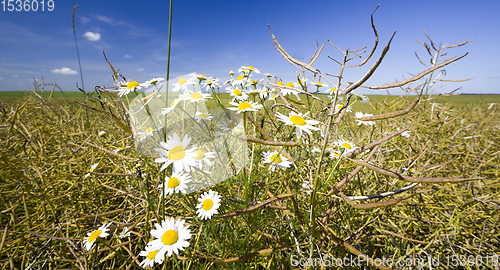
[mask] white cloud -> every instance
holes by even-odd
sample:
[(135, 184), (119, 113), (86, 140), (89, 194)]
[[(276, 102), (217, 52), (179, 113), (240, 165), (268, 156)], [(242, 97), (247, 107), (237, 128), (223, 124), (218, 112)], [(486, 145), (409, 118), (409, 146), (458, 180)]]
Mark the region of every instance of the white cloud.
[(494, 79), (500, 78), (500, 76), (497, 74), (493, 74), (488, 77)]
[(64, 67), (60, 69), (54, 69), (50, 71), (53, 73), (57, 73), (65, 75), (72, 75), (77, 74), (77, 71), (73, 70), (69, 69), (71, 68)]
[(96, 41), (100, 40), (101, 36), (99, 33), (94, 33), (89, 31), (87, 32), (83, 35), (83, 36), (87, 38), (90, 41)]
[(130, 58), (133, 57), (128, 54), (124, 55), (125, 58)]
[(13, 75), (11, 76), (13, 77), (18, 77), (20, 76), (15, 74)]
[(0, 76), (0, 80), (3, 80), (5, 78), (1, 77)]
[(143, 71), (145, 69), (142, 68), (140, 68), (135, 71)]

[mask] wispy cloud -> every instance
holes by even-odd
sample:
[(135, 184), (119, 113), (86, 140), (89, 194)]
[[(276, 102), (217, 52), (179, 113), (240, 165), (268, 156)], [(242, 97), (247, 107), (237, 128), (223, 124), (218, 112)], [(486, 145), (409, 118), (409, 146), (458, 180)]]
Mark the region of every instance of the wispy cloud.
[(99, 33), (94, 33), (89, 31), (87, 32), (83, 35), (83, 36), (89, 40), (90, 41), (96, 41), (100, 40), (101, 36)]
[(142, 68), (140, 68), (135, 71), (140, 71), (138, 72), (145, 70)]
[(496, 79), (500, 78), (500, 75), (496, 74), (493, 74), (488, 77), (492, 79)]
[(95, 19), (101, 22), (103, 22), (112, 25), (116, 26), (117, 25), (124, 25), (126, 24), (122, 21), (118, 21), (108, 17), (100, 15), (92, 15)]
[(64, 67), (60, 69), (55, 69), (51, 70), (51, 73), (54, 73), (66, 75), (72, 75), (77, 74), (77, 71), (73, 70), (69, 69), (71, 68)]
[(127, 58), (131, 58), (132, 56), (128, 54), (125, 54), (124, 57)]

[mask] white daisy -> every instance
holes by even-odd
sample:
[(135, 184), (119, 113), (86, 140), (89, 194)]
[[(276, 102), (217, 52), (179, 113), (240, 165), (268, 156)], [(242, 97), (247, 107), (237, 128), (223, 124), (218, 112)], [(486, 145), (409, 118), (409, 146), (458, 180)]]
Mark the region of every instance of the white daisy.
[(241, 123), (237, 125), (236, 124), (235, 128), (233, 128), (231, 132), (233, 134), (231, 135), (238, 136), (243, 135), (245, 134), (245, 130), (243, 124)]
[(163, 127), (159, 127), (155, 128), (150, 127), (142, 131), (137, 132), (137, 135), (140, 136), (139, 139), (139, 141), (143, 141), (148, 139), (148, 138), (153, 136), (155, 133), (160, 131)]
[[(292, 94), (297, 96), (299, 93), (300, 92), (291, 89), (283, 88), (282, 87), (281, 92), (283, 95), (287, 95)], [(290, 82), (283, 86), (285, 86), (291, 88), (295, 88), (295, 85), (292, 83)], [(279, 85), (283, 85), (283, 83), (281, 82), (276, 83)]]
[(287, 125), (291, 125), (295, 127), (296, 127), (297, 136), (300, 140), (303, 131), (309, 134), (312, 134), (311, 130), (320, 130), (319, 128), (312, 126), (318, 124), (321, 122), (314, 120), (308, 120), (304, 119), (305, 115), (301, 113), (298, 114), (294, 112), (290, 112), (288, 116), (278, 113), (276, 114), (279, 120), (283, 122)]
[(337, 159), (341, 157), (341, 153), (338, 151), (334, 151), (332, 150), (329, 157), (332, 159)]
[(274, 94), (269, 97), (270, 100), (274, 100), (278, 97), (280, 96), (278, 94)]
[(154, 258), (163, 258), (166, 253), (169, 258), (174, 252), (177, 256), (179, 254), (179, 250), (183, 250), (190, 245), (188, 241), (191, 237), (191, 232), (189, 229), (189, 225), (184, 225), (185, 221), (181, 219), (176, 220), (172, 217), (171, 219), (162, 220), (161, 224), (155, 224), (155, 229), (151, 230), (151, 235), (157, 239), (150, 242), (149, 245), (152, 250), (159, 250)]
[(213, 78), (209, 78), (203, 82), (203, 88), (204, 86), (206, 90), (214, 89), (219, 87), (221, 86), (217, 83), (219, 80), (220, 79)]
[(225, 89), (229, 91), (228, 92), (233, 99), (234, 100), (246, 100), (248, 99), (248, 95), (242, 90), (237, 88), (234, 88), (234, 89), (229, 87)]
[(301, 191), (302, 191), (309, 194), (311, 193), (313, 188), (309, 181), (306, 179), (304, 179), (302, 184)]
[(250, 77), (247, 77), (239, 75), (233, 82), (234, 85), (243, 85), (248, 81)]
[(141, 267), (146, 268), (148, 267), (146, 266), (153, 267), (155, 262), (158, 264), (162, 264), (163, 262), (163, 257), (157, 257), (158, 250), (157, 249), (153, 249), (151, 246), (147, 245), (145, 249), (145, 250), (140, 252), (139, 255), (142, 256), (146, 257), (140, 264)]
[(198, 166), (201, 170), (203, 163), (205, 163), (207, 167), (210, 167), (212, 164), (209, 158), (215, 158), (215, 152), (205, 152), (199, 149), (194, 152), (198, 155), (193, 159), (197, 160)]
[(123, 231), (119, 234), (119, 238), (122, 238), (129, 237), (131, 233), (130, 232), (128, 227), (124, 227)]
[(174, 99), (170, 107), (166, 108), (161, 108), (161, 112), (160, 113), (161, 115), (165, 115), (174, 110), (177, 105), (182, 99), (184, 96), (182, 95), (175, 99)]
[(237, 124), (231, 120), (227, 121), (229, 122), (222, 122), (220, 125), (221, 129), (224, 131), (231, 131), (235, 128)]
[(358, 92), (354, 91), (353, 95), (359, 100), (363, 103), (365, 103), (369, 102), (368, 96), (367, 98), (365, 95), (364, 95)]
[(134, 81), (131, 81), (127, 82), (120, 82), (120, 86), (118, 90), (117, 90), (120, 97), (121, 97), (128, 94), (133, 91), (138, 90), (140, 90), (142, 87), (138, 82)]
[(229, 74), (231, 76), (233, 76), (235, 73), (232, 71), (230, 71)]
[(210, 191), (204, 193), (198, 200), (200, 203), (196, 205), (198, 215), (202, 220), (207, 219), (211, 219), (214, 214), (217, 214), (217, 210), (220, 206), (221, 197), (218, 193), (211, 190), (208, 190)]
[(84, 178), (85, 180), (89, 175), (90, 177), (90, 172), (92, 172), (95, 170), (99, 163), (94, 163), (96, 164), (92, 164), (90, 169), (89, 170), (88, 169), (89, 173), (86, 174)]
[[(338, 112), (345, 106), (345, 104), (339, 103), (337, 103), (335, 107), (335, 111)], [(352, 110), (351, 104), (350, 106), (349, 104), (345, 110), (347, 112), (351, 112)]]
[(109, 231), (108, 227), (112, 224), (110, 223), (107, 224), (105, 223), (97, 229), (87, 234), (87, 237), (85, 237), (84, 242), (84, 243), (86, 250), (90, 250), (98, 237), (104, 238), (110, 235), (106, 232)]
[(125, 147), (119, 147), (113, 150), (111, 150), (115, 153), (117, 153), (122, 150), (130, 148), (132, 146), (127, 146)]
[(309, 81), (307, 80), (309, 79), (298, 79), (300, 80), (296, 83), (295, 84), (296, 87), (298, 87), (302, 88), (304, 86), (306, 89), (308, 85), (305, 84), (305, 82)]
[(204, 103), (207, 99), (212, 98), (210, 94), (203, 93), (199, 92), (193, 92), (195, 93), (190, 93), (186, 95), (186, 100), (188, 100), (192, 102), (198, 102), (203, 101)]
[(356, 112), (355, 117), (357, 118), (356, 120), (358, 123), (358, 125), (368, 125), (372, 126), (376, 123), (373, 121), (361, 120), (364, 118), (362, 117), (373, 116), (373, 114), (364, 113), (360, 112)]
[(213, 118), (209, 113), (196, 112), (195, 116), (194, 117), (197, 122), (200, 122), (202, 120), (209, 120)]
[(271, 93), (268, 88), (262, 88), (260, 91), (259, 95), (261, 99), (267, 99), (270, 95)]
[[(411, 134), (410, 136), (411, 131), (407, 131), (409, 130), (402, 132), (400, 135), (407, 138), (410, 138)], [(400, 129), (398, 126), (397, 130), (399, 131)]]
[(201, 74), (196, 74), (195, 76), (200, 82), (208, 79), (207, 78), (205, 75)]
[(318, 81), (319, 82), (315, 82), (314, 85), (317, 86), (318, 89), (322, 87), (328, 87), (328, 85), (324, 84), (322, 84), (322, 83)]
[(269, 73), (264, 73), (264, 77), (265, 75), (268, 79), (269, 78), (273, 77), (273, 75)]
[(196, 166), (196, 160), (194, 159), (197, 155), (194, 148), (187, 148), (191, 140), (191, 138), (187, 135), (181, 140), (178, 134), (174, 133), (171, 137), (169, 134), (167, 142), (160, 142), (161, 148), (154, 149), (160, 154), (160, 158), (155, 159), (155, 163), (164, 163), (160, 170), (161, 172), (171, 164), (173, 164), (173, 172), (179, 172), (183, 171), (190, 172), (190, 167)]
[(291, 164), (291, 162), (285, 157), (275, 150), (276, 151), (270, 152), (266, 152), (262, 153), (263, 159), (262, 163), (270, 163), (269, 168), (269, 170), (274, 171), (277, 165), (278, 166), (282, 168), (289, 168)]
[(254, 102), (248, 101), (244, 101), (240, 103), (233, 102), (229, 102), (229, 104), (234, 106), (236, 107), (231, 107), (227, 108), (230, 110), (234, 110), (238, 114), (242, 112), (254, 111), (258, 111), (258, 109), (262, 109), (263, 107), (262, 105)]
[(179, 79), (177, 83), (173, 84), (174, 88), (172, 90), (173, 92), (177, 92), (181, 90), (184, 92), (185, 92), (189, 91), (188, 86), (190, 85), (194, 85), (195, 83), (194, 78), (194, 74), (189, 74), (190, 76), (188, 79), (182, 78)]
[(154, 78), (152, 79), (140, 84), (141, 86), (146, 87), (151, 87), (149, 86), (153, 85), (157, 87), (161, 86), (161, 83), (159, 82), (165, 81), (165, 78)]
[[(185, 194), (186, 192), (187, 187), (186, 183), (192, 182), (191, 178), (188, 173), (178, 172), (174, 172), (171, 177), (166, 176), (165, 179), (164, 184), (166, 184), (165, 193), (166, 194), (162, 197), (166, 197), (166, 195), (171, 195), (175, 193), (180, 193), (178, 192)], [(160, 184), (157, 188), (161, 189), (163, 195), (163, 184)]]
[(336, 145), (344, 148), (345, 150), (345, 152), (349, 152), (353, 151), (358, 148), (355, 144), (346, 140), (339, 140), (335, 142)]

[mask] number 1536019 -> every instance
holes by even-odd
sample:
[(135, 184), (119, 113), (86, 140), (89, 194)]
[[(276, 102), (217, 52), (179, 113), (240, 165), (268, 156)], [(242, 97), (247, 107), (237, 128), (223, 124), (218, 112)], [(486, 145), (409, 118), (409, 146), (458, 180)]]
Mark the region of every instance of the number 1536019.
[(38, 10), (45, 11), (53, 11), (55, 7), (55, 5), (54, 0), (2, 0), (1, 4), (2, 2), (3, 11), (40, 11)]

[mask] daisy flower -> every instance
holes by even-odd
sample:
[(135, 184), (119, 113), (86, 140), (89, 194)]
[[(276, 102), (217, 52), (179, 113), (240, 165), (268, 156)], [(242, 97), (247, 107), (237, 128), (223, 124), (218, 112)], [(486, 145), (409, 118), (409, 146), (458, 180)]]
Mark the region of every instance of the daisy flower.
[(140, 84), (141, 86), (146, 87), (151, 87), (149, 86), (153, 85), (157, 87), (160, 85), (161, 85), (160, 81), (165, 81), (165, 78), (154, 78), (152, 79)]
[(105, 223), (97, 229), (87, 234), (87, 236), (84, 240), (84, 244), (87, 251), (89, 251), (93, 246), (95, 242), (98, 237), (104, 238), (110, 235), (106, 232), (109, 231), (108, 227), (112, 224), (110, 223), (107, 224)]
[(173, 101), (170, 107), (166, 108), (162, 108), (160, 113), (161, 115), (165, 115), (172, 111), (173, 110), (174, 110), (178, 103), (182, 100), (183, 96), (181, 94), (181, 96), (173, 100)]
[(200, 82), (208, 79), (207, 78), (205, 75), (201, 74), (197, 74), (196, 77)]
[[(335, 111), (337, 112), (341, 112), (340, 111), (344, 106), (345, 105), (341, 103), (337, 103), (335, 107)], [(351, 112), (352, 110), (351, 104), (350, 106), (349, 104), (345, 110), (347, 112)]]
[(264, 73), (264, 77), (265, 75), (268, 79), (269, 78), (273, 77), (273, 75), (269, 73)]
[(179, 172), (183, 171), (190, 172), (190, 167), (196, 166), (196, 160), (193, 158), (197, 156), (194, 148), (187, 148), (190, 142), (191, 138), (186, 134), (182, 140), (176, 132), (171, 136), (169, 135), (167, 142), (160, 142), (161, 148), (154, 149), (160, 154), (160, 158), (155, 159), (155, 163), (164, 163), (160, 170), (161, 172), (171, 164), (173, 164), (173, 172)]
[(125, 147), (119, 147), (113, 150), (111, 150), (115, 153), (117, 153), (122, 150), (130, 148), (132, 146), (127, 146)]
[(158, 250), (156, 249), (152, 249), (150, 245), (146, 246), (145, 250), (140, 252), (139, 255), (142, 256), (146, 257), (140, 264), (141, 267), (146, 268), (148, 267), (146, 266), (153, 267), (155, 262), (158, 264), (162, 264), (163, 262), (163, 257), (157, 257)]
[[(281, 91), (283, 95), (287, 95), (292, 94), (297, 96), (299, 92), (297, 91), (285, 88), (282, 88)], [(290, 82), (285, 85), (285, 86), (291, 88), (295, 88), (295, 85), (292, 83)], [(282, 82), (281, 84), (283, 84)]]
[(191, 232), (189, 229), (189, 225), (184, 225), (185, 221), (183, 219), (179, 219), (176, 221), (173, 217), (170, 219), (162, 220), (161, 224), (155, 224), (155, 229), (151, 230), (151, 236), (157, 238), (149, 243), (149, 247), (153, 250), (159, 250), (154, 258), (163, 258), (166, 253), (169, 258), (174, 252), (177, 256), (179, 254), (179, 250), (183, 250), (190, 245), (188, 241), (191, 237)]
[(225, 131), (232, 131), (233, 128), (236, 127), (236, 123), (231, 120), (227, 121), (229, 122), (222, 122), (221, 124), (221, 128)]
[(267, 88), (262, 88), (260, 91), (259, 95), (261, 99), (265, 99), (269, 97), (270, 95), (269, 89)]
[(241, 66), (238, 70), (239, 73), (244, 72), (249, 72), (247, 73), (254, 71), (252, 72), (260, 73), (260, 70), (257, 69), (251, 66)]
[(274, 94), (269, 97), (270, 100), (274, 100), (278, 97), (280, 96), (278, 94)]
[(229, 102), (229, 104), (234, 106), (236, 107), (230, 107), (227, 109), (232, 110), (233, 110), (237, 113), (252, 111), (258, 111), (258, 109), (262, 109), (263, 107), (262, 105), (254, 102), (249, 101), (247, 102), (246, 101), (239, 103), (233, 102)]
[(358, 148), (355, 144), (346, 140), (339, 140), (334, 143), (338, 146), (339, 146), (343, 147), (345, 150), (345, 152), (349, 152), (353, 151)]
[(221, 86), (217, 83), (220, 80), (216, 78), (211, 78), (206, 80), (203, 83), (203, 87), (205, 87), (207, 91), (208, 90), (212, 88), (217, 88)]
[(232, 71), (230, 71), (229, 74), (230, 76), (234, 76), (235, 73)]
[(193, 92), (195, 93), (190, 93), (186, 95), (186, 100), (188, 100), (192, 102), (197, 102), (201, 101), (205, 102), (207, 99), (212, 98), (210, 94), (203, 93), (199, 92)]
[(150, 127), (142, 131), (137, 132), (137, 136), (138, 134), (140, 137), (139, 141), (143, 141), (149, 138), (150, 137), (152, 137), (155, 133), (156, 132), (160, 131), (163, 127), (159, 127), (155, 128)]
[(239, 75), (233, 82), (234, 85), (242, 85), (246, 83), (249, 79), (251, 77), (247, 77)]
[(92, 164), (90, 169), (89, 170), (88, 169), (89, 173), (86, 174), (84, 178), (85, 180), (90, 174), (90, 172), (92, 172), (95, 170), (99, 163), (94, 163), (96, 164)]
[(117, 90), (120, 97), (121, 97), (130, 93), (132, 91), (139, 90), (143, 87), (137, 82), (135, 81), (130, 81), (128, 82), (123, 82), (123, 84), (120, 84), (120, 86), (118, 90)]
[[(192, 182), (191, 178), (188, 173), (178, 172), (174, 172), (171, 177), (165, 177), (165, 179), (164, 183), (166, 186), (165, 191), (164, 189), (165, 193), (162, 197), (166, 197), (166, 195), (171, 195), (175, 193), (179, 193), (180, 192), (184, 194), (186, 193), (187, 186), (186, 184), (190, 182)], [(163, 193), (163, 184), (161, 184), (157, 187), (162, 190), (162, 195)]]
[(246, 100), (248, 99), (248, 95), (242, 90), (235, 88), (227, 88), (225, 89), (229, 91), (228, 92), (233, 99), (234, 100)]
[(362, 120), (363, 117), (372, 116), (374, 115), (372, 114), (365, 113), (360, 112), (356, 112), (355, 117), (357, 118), (356, 120), (358, 123), (358, 125), (368, 125), (372, 126), (376, 123), (374, 121), (370, 121)]
[(221, 197), (218, 193), (211, 190), (208, 190), (210, 191), (204, 193), (198, 200), (200, 203), (196, 206), (198, 215), (200, 219), (204, 220), (205, 219), (211, 219), (214, 214), (217, 214), (217, 210), (220, 206)]
[(337, 151), (331, 151), (330, 156), (328, 156), (332, 159), (337, 159), (341, 157), (341, 153)]
[(324, 84), (322, 84), (322, 83), (318, 81), (319, 82), (315, 82), (314, 85), (317, 86), (318, 89), (322, 87), (328, 87), (328, 85)]
[(202, 120), (208, 120), (212, 119), (212, 116), (208, 113), (196, 112), (195, 116), (194, 117), (197, 122), (200, 122)]
[(231, 135), (238, 136), (243, 135), (245, 134), (245, 130), (242, 123), (239, 124), (233, 128), (231, 132), (233, 134)]
[(188, 86), (188, 85), (192, 85), (195, 83), (194, 80), (194, 74), (191, 74), (190, 73), (191, 77), (187, 79), (183, 78), (180, 78), (177, 83), (173, 84), (174, 88), (172, 90), (173, 92), (177, 92), (181, 90), (184, 92), (189, 91)]
[(291, 164), (291, 162), (285, 157), (275, 150), (276, 151), (270, 152), (266, 152), (262, 153), (262, 155), (264, 159), (261, 163), (270, 163), (269, 170), (274, 171), (277, 165), (278, 166), (282, 168), (289, 168)]
[(354, 92), (353, 95), (359, 100), (363, 103), (365, 103), (369, 102), (368, 96), (367, 98), (365, 95), (364, 95), (360, 93), (356, 92)]
[(128, 227), (124, 227), (123, 231), (119, 234), (119, 238), (122, 238), (129, 237), (131, 233), (130, 232)]
[(300, 80), (296, 83), (295, 84), (296, 88), (297, 87), (303, 88), (301, 87), (303, 86), (307, 88), (307, 85), (304, 83), (307, 82), (308, 79), (298, 79)]
[(320, 130), (319, 128), (312, 126), (318, 124), (321, 122), (314, 120), (308, 120), (304, 119), (305, 115), (301, 113), (298, 114), (294, 112), (290, 112), (288, 116), (278, 113), (277, 114), (278, 119), (283, 122), (287, 125), (291, 125), (295, 127), (296, 127), (297, 136), (300, 140), (303, 131), (309, 134), (312, 134), (311, 130)]
[(207, 167), (210, 167), (212, 164), (209, 158), (215, 158), (215, 152), (203, 152), (203, 151), (198, 149), (194, 152), (198, 155), (193, 159), (197, 160), (198, 166), (201, 170), (203, 163), (205, 163)]

